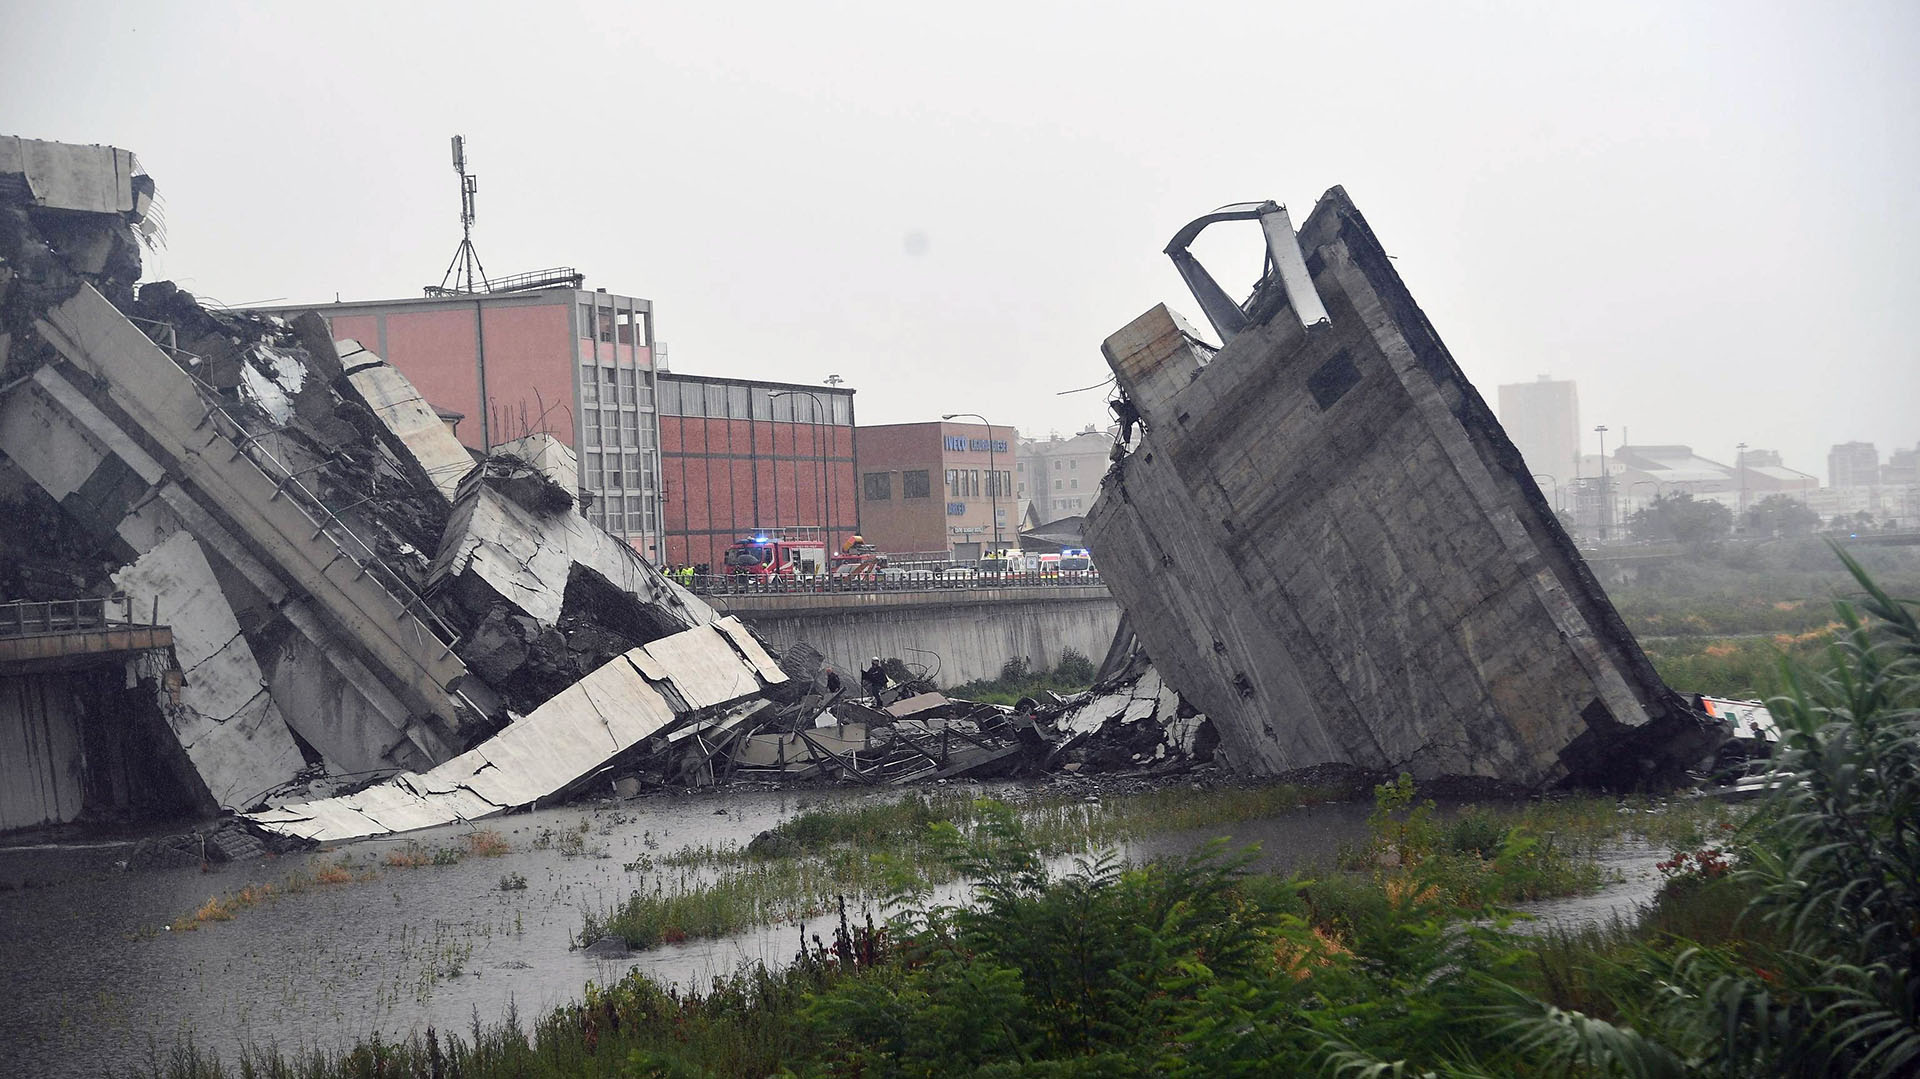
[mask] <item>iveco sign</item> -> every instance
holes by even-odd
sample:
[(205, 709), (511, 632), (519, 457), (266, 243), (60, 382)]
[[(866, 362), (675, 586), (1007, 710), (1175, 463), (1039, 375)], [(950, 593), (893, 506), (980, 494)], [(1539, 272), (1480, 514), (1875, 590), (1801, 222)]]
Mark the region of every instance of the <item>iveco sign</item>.
[(945, 449), (951, 451), (991, 452), (1000, 453), (1008, 452), (1008, 444), (1005, 440), (969, 438), (961, 436), (946, 436), (944, 439)]

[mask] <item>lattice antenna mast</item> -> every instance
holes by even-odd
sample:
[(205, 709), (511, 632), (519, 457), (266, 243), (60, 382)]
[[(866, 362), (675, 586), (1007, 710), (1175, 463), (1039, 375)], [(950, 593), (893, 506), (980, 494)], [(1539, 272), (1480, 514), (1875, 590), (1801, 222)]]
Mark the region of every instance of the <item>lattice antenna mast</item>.
[[(471, 238), (471, 231), (475, 218), (475, 203), (478, 177), (468, 173), (463, 135), (454, 135), (452, 139), (452, 161), (454, 169), (460, 178), (463, 238), (442, 280), (439, 291), (472, 293), (488, 291), (490, 287)], [(475, 288), (476, 278), (480, 287)]]

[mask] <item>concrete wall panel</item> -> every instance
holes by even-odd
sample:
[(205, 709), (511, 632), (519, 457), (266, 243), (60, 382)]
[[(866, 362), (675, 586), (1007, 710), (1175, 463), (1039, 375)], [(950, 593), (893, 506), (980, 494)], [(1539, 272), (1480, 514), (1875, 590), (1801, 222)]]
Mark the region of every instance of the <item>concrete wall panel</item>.
[(254, 657), (197, 541), (180, 531), (113, 576), (115, 586), (134, 599), (135, 610), (150, 611), (158, 598), (162, 621), (173, 627), (176, 657), (185, 677), (177, 706), (166, 709), (167, 721), (217, 803), (246, 809), (271, 788), (288, 781), (306, 765), (271, 697)]
[[(873, 600), (866, 606), (791, 610), (735, 611), (780, 650), (803, 640), (845, 671), (858, 671), (871, 656), (898, 657), (908, 663), (937, 669), (936, 682), (944, 686), (997, 677), (1006, 660), (1022, 657), (1035, 669), (1054, 667), (1066, 649), (1074, 649), (1097, 663), (1110, 646), (1119, 622), (1119, 606), (1108, 596), (1085, 599), (984, 600), (964, 594), (848, 593), (833, 598)], [(804, 596), (767, 598), (805, 600)]]
[(40, 674), (0, 678), (0, 831), (46, 824), (65, 823), (76, 819), (84, 806), (84, 762), (79, 714), (74, 698), (61, 675)]

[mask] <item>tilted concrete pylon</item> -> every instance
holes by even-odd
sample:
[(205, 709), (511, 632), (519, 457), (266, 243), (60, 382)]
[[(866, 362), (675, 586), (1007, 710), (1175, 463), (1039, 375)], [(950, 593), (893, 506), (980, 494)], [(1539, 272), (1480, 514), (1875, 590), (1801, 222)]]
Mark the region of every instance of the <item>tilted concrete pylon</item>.
[[(1242, 770), (1267, 773), (1333, 761), (1392, 771), (1486, 776), (1537, 788), (1562, 782), (1618, 787), (1671, 783), (1724, 735), (1662, 683), (1528, 475), (1521, 458), (1410, 296), (1366, 222), (1339, 187), (1322, 197), (1298, 234), (1298, 250), (1269, 260), (1307, 273), (1269, 276), (1244, 306), (1228, 311), (1217, 288), (1196, 288), (1226, 340), (1217, 351), (1162, 305), (1107, 339), (1104, 350), (1122, 393), (1121, 416), (1142, 426), (1137, 444), (1115, 460), (1085, 530), (1106, 580), (1166, 683), (1215, 721), (1227, 760)], [(1226, 208), (1212, 220), (1262, 220), (1270, 245), (1294, 240), (1272, 203)], [(1293, 302), (1310, 287), (1315, 315)]]

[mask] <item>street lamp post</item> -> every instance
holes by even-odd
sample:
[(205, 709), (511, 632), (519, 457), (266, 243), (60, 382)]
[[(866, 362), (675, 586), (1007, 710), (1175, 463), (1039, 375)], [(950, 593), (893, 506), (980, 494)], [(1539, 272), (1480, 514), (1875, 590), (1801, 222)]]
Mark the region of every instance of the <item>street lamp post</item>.
[(994, 436), (991, 423), (982, 415), (974, 413), (943, 414), (942, 420), (951, 420), (961, 417), (969, 417), (978, 419), (986, 426), (989, 446), (989, 490), (993, 532), (993, 548), (996, 552), (1001, 549), (1001, 533), (997, 507), (997, 499), (999, 483), (996, 468), (996, 454)]
[(1557, 477), (1550, 474), (1535, 473), (1530, 476), (1537, 480), (1544, 479), (1548, 481), (1554, 493), (1553, 507), (1557, 513), (1564, 510), (1564, 506), (1561, 493), (1561, 487)]
[(830, 470), (821, 441), (821, 419), (827, 413), (820, 398), (813, 391), (801, 390), (769, 390), (769, 399), (802, 394), (813, 400), (815, 413), (814, 424), (816, 456), (820, 458), (822, 481), (820, 487), (822, 507), (821, 522), (827, 533), (827, 568), (831, 570), (831, 561), (836, 545), (836, 536), (832, 521), (833, 508), (830, 492)]
[(1599, 524), (1600, 538), (1603, 543), (1607, 541), (1612, 508), (1609, 483), (1609, 471), (1605, 450), (1605, 433), (1610, 429), (1604, 425), (1598, 425), (1593, 429), (1599, 436), (1602, 505)]
[[(1747, 443), (1741, 442), (1737, 446), (1736, 470), (1738, 474), (1739, 482), (1738, 507), (1740, 517), (1743, 518), (1747, 508), (1747, 482), (1744, 463), (1744, 455), (1748, 447)], [(1736, 520), (1736, 529), (1742, 522)]]

